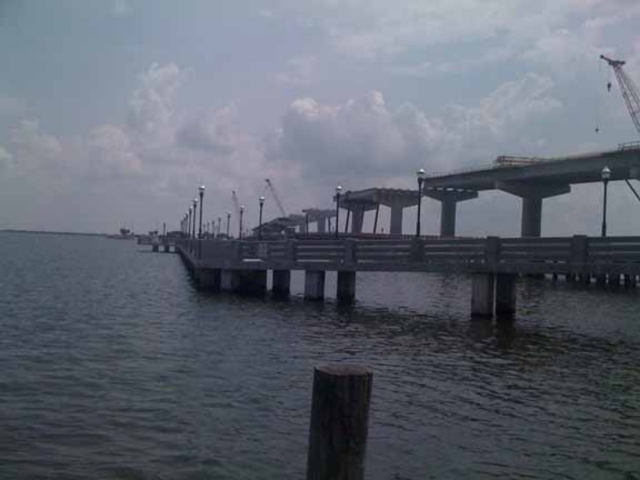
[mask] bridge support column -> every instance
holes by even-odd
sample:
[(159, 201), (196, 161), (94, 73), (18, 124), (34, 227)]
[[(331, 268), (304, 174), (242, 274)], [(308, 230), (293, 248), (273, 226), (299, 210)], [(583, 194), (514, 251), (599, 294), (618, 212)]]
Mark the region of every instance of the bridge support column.
[(165, 244), (164, 247), (164, 251), (165, 253), (169, 253), (170, 251), (170, 244)]
[(363, 207), (359, 206), (354, 206), (352, 213), (353, 215), (352, 221), (351, 228), (352, 233), (362, 233), (362, 228), (364, 216), (365, 211)]
[(305, 273), (305, 279), (304, 298), (307, 300), (324, 300), (325, 278), (325, 271), (319, 270), (307, 270)]
[(238, 290), (239, 284), (239, 270), (231, 270), (225, 269), (221, 270), (220, 279), (220, 291), (234, 293)]
[(540, 237), (541, 233), (542, 207), (542, 198), (522, 198), (521, 235), (523, 237)]
[(571, 189), (569, 185), (564, 185), (526, 184), (519, 182), (496, 182), (496, 188), (517, 196), (522, 198), (521, 237), (541, 237), (542, 205), (542, 199), (569, 193)]
[(475, 191), (457, 190), (450, 190), (428, 189), (423, 192), (424, 196), (437, 200), (441, 202), (440, 237), (451, 237), (455, 236), (456, 219), (457, 203), (461, 201), (477, 198), (479, 193)]
[(272, 275), (272, 292), (274, 297), (281, 298), (287, 298), (290, 293), (290, 282), (291, 274), (290, 270), (273, 270)]
[(317, 232), (321, 233), (325, 233), (326, 231), (326, 219), (324, 218), (320, 218), (322, 219), (317, 220)]
[(199, 269), (196, 273), (196, 280), (199, 288), (205, 290), (210, 290), (215, 292), (220, 291), (221, 281), (221, 271), (218, 269)]
[(239, 270), (239, 282), (237, 290), (239, 294), (254, 296), (260, 296), (265, 295), (267, 283), (267, 270)]
[(152, 247), (152, 251), (154, 252), (158, 252), (159, 250), (159, 245), (157, 244), (153, 244)]
[(496, 274), (496, 301), (495, 309), (497, 316), (511, 316), (515, 314), (516, 310), (516, 285), (517, 275), (513, 274)]
[(488, 273), (476, 273), (472, 275), (472, 287), (471, 310), (472, 316), (479, 317), (489, 318), (493, 317), (494, 305), (494, 288), (495, 278), (494, 274)]
[(390, 228), (389, 230), (390, 234), (395, 235), (402, 235), (403, 211), (403, 206), (400, 204), (396, 204), (391, 206)]
[(356, 276), (356, 271), (338, 271), (337, 276), (337, 301), (344, 303), (348, 303), (353, 302), (355, 298)]
[(450, 199), (445, 199), (441, 204), (440, 236), (443, 237), (451, 237), (455, 236), (457, 201)]

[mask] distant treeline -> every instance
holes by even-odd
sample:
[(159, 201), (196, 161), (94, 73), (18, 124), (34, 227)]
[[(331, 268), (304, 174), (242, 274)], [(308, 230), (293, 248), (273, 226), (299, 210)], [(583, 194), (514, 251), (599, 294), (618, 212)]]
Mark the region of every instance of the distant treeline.
[(106, 237), (108, 234), (98, 233), (76, 232), (49, 231), (22, 230), (16, 229), (1, 229), (0, 233), (8, 232), (6, 233), (20, 233), (39, 234), (62, 235), (88, 236)]

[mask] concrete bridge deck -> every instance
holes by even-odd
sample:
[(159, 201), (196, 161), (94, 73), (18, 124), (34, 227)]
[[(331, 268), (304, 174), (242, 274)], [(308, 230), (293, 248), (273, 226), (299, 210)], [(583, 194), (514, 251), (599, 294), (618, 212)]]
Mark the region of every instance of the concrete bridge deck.
[(355, 295), (356, 271), (455, 272), (472, 274), (472, 315), (514, 314), (515, 310), (515, 280), (518, 275), (563, 274), (570, 280), (590, 282), (592, 278), (619, 285), (622, 277), (627, 285), (635, 285), (640, 273), (640, 237), (597, 237), (575, 236), (555, 238), (506, 238), (492, 237), (473, 239), (422, 238), (381, 240), (353, 238), (262, 241), (182, 240), (177, 245), (177, 249), (201, 286), (221, 290), (255, 293), (265, 293), (267, 271), (272, 270), (274, 293), (288, 295), (291, 270), (305, 270), (305, 299), (320, 299), (324, 297), (325, 271), (338, 271), (338, 300), (351, 301)]
[[(543, 199), (570, 193), (573, 184), (602, 182), (601, 173), (605, 165), (612, 172), (609, 181), (636, 179), (640, 178), (640, 142), (621, 146), (616, 150), (550, 158), (499, 157), (492, 165), (452, 172), (427, 174), (422, 185), (422, 196), (441, 202), (440, 236), (445, 237), (455, 237), (456, 211), (457, 203), (478, 197), (479, 191), (498, 190), (506, 192), (522, 199), (521, 237), (541, 237), (541, 231)], [(391, 208), (390, 234), (402, 234), (402, 209), (417, 205), (419, 200), (418, 191), (383, 188), (370, 188), (362, 190), (345, 192), (340, 201), (342, 207), (348, 209), (353, 216), (352, 233), (361, 232), (364, 213), (369, 210), (377, 210), (380, 204)]]

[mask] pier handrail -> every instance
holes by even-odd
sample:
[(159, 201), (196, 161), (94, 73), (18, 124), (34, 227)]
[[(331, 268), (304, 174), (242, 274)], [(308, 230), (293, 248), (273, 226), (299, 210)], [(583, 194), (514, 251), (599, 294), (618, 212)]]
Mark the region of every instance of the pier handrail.
[(470, 272), (495, 271), (515, 273), (584, 273), (616, 270), (622, 273), (640, 273), (640, 237), (590, 237), (577, 235), (572, 237), (516, 238), (489, 237), (485, 238), (392, 237), (386, 238), (341, 237), (337, 238), (291, 238), (283, 240), (181, 240), (179, 245), (199, 258), (209, 268), (254, 268), (257, 262), (265, 268), (344, 270), (394, 271), (447, 271)]

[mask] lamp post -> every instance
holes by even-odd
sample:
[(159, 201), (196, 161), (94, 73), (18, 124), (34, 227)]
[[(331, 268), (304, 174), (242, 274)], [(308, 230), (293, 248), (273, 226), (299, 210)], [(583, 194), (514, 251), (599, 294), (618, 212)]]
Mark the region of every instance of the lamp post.
[(196, 239), (196, 225), (198, 206), (198, 200), (196, 197), (193, 202), (193, 209), (192, 230), (192, 238)]
[(262, 222), (263, 208), (265, 200), (265, 196), (260, 196), (259, 201), (259, 224), (258, 237), (261, 241), (262, 237)]
[(603, 215), (601, 233), (602, 238), (607, 236), (607, 226), (606, 224), (607, 206), (608, 183), (611, 176), (611, 171), (606, 165), (601, 172), (601, 176), (603, 183), (604, 188), (603, 209)]
[(231, 212), (227, 212), (227, 222), (226, 233), (227, 239), (229, 238), (230, 230), (230, 224)]
[(339, 222), (339, 218), (340, 198), (342, 187), (338, 185), (335, 189), (336, 193), (336, 220), (335, 237), (338, 238), (339, 232), (339, 227), (338, 229)]
[[(221, 217), (218, 217), (218, 222), (217, 235), (220, 236), (221, 234)], [(215, 230), (215, 227), (214, 228)]]
[(242, 224), (243, 220), (244, 206), (241, 206), (240, 208), (239, 227), (239, 234), (238, 238), (241, 239), (242, 239)]
[(419, 237), (421, 234), (421, 208), (422, 186), (425, 177), (425, 173), (424, 169), (420, 168), (417, 172), (418, 190), (418, 204), (416, 226), (416, 237)]
[(205, 185), (201, 185), (199, 188), (200, 206), (199, 227), (199, 232), (198, 237), (202, 239), (202, 230), (203, 210), (203, 197), (205, 189)]

